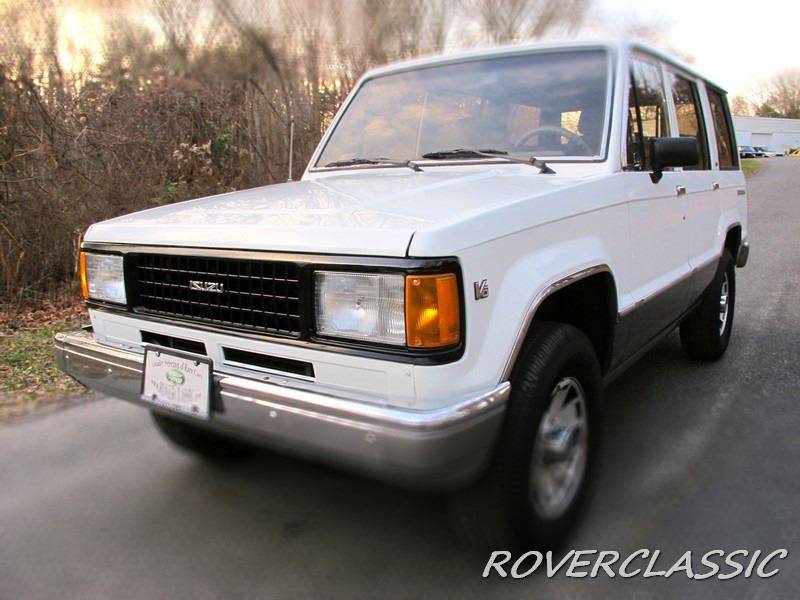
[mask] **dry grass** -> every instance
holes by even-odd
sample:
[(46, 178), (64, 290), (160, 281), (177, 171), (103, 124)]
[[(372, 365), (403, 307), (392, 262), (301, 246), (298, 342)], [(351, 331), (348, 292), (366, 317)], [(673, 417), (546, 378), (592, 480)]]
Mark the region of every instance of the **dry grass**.
[(44, 407), (73, 400), (84, 393), (84, 388), (60, 371), (56, 365), (53, 352), (53, 337), (57, 332), (80, 327), (88, 320), (81, 302), (74, 298), (67, 297), (56, 301), (52, 301), (34, 306), (22, 306), (0, 310), (0, 407), (0, 423), (14, 419)]
[(752, 159), (742, 159), (741, 164), (741, 168), (744, 174), (747, 178), (751, 177), (759, 172), (762, 167), (762, 163), (760, 160)]

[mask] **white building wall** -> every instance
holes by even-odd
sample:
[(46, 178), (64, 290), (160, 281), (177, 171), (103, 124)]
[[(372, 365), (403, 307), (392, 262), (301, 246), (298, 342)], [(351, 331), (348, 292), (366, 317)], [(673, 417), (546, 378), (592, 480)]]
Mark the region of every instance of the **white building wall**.
[(788, 132), (773, 133), (773, 140), (772, 145), (779, 149), (784, 150), (791, 148), (796, 148), (800, 147), (800, 134)]
[(760, 145), (772, 147), (779, 150), (785, 150), (791, 147), (800, 147), (800, 119), (792, 119), (740, 116), (734, 116), (733, 118), (737, 141), (738, 145)]

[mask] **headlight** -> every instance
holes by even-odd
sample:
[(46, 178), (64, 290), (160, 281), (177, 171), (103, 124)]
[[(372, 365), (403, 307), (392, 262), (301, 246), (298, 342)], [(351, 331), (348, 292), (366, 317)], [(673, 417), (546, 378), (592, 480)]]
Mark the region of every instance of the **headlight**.
[(318, 333), (325, 336), (347, 338), (396, 345), (406, 345), (404, 304), (405, 278), (402, 274), (376, 274), (319, 271), (315, 273), (315, 298)]
[(316, 330), (321, 335), (424, 349), (439, 348), (458, 344), (461, 335), (460, 304), (457, 278), (454, 274), (420, 275), (335, 272), (317, 271), (315, 277)]
[(81, 252), (80, 258), (82, 291), (84, 298), (88, 298), (120, 304), (127, 304), (123, 270), (123, 256), (88, 253)]

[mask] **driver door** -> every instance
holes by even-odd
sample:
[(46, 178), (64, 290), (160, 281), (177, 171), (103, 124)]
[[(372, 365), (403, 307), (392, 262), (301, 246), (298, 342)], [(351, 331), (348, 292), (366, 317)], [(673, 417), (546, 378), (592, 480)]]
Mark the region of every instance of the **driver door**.
[(663, 68), (652, 58), (636, 58), (631, 61), (629, 92), (629, 105), (626, 141), (626, 163), (622, 175), (627, 190), (631, 232), (631, 287), (633, 304), (622, 311), (627, 340), (624, 344), (623, 356), (630, 356), (677, 319), (687, 307), (689, 299), (689, 255), (686, 188), (680, 171), (666, 170), (658, 184), (651, 180), (652, 164), (650, 153), (650, 140), (655, 137), (670, 137), (672, 129), (667, 100)]

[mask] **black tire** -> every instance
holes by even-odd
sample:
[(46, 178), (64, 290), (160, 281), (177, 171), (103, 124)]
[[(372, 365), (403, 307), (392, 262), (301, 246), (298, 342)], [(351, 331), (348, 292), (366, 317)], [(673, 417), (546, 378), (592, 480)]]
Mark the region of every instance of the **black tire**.
[[(680, 337), (683, 350), (690, 358), (708, 361), (714, 361), (722, 357), (728, 347), (733, 324), (735, 301), (735, 266), (731, 254), (726, 249), (721, 258), (714, 279), (705, 291), (699, 304), (680, 325)], [(721, 301), (724, 286), (727, 281), (728, 308), (724, 326), (722, 328)]]
[(202, 429), (180, 420), (155, 412), (151, 411), (152, 420), (159, 431), (167, 440), (182, 449), (210, 460), (217, 461), (225, 461), (244, 456), (251, 450), (247, 445), (231, 438)]
[[(449, 499), (450, 515), (454, 525), (465, 542), (477, 549), (497, 548), (554, 549), (563, 542), (587, 498), (596, 462), (600, 437), (599, 416), (602, 398), (602, 380), (601, 369), (592, 345), (584, 334), (572, 326), (557, 323), (534, 322), (531, 334), (519, 358), (511, 379), (512, 388), (504, 423), (491, 464), (482, 478), (466, 489), (453, 493)], [(543, 515), (535, 500), (537, 492), (532, 490), (532, 467), (534, 463), (540, 426), (550, 406), (555, 387), (566, 378), (578, 381), (585, 397), (585, 420), (588, 426), (588, 439), (585, 450), (585, 463), (572, 500), (560, 515), (551, 517)]]

